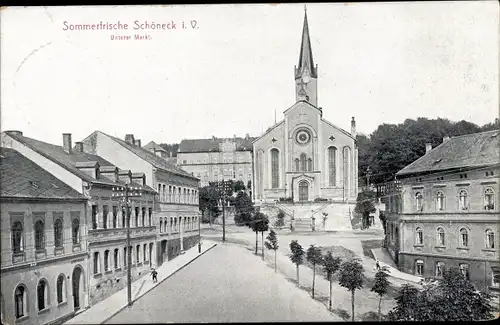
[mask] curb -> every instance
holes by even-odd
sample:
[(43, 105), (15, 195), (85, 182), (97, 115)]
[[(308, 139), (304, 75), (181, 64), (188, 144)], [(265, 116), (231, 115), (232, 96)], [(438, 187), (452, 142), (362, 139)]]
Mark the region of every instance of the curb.
[[(148, 290), (146, 291), (140, 296), (133, 300), (132, 299), (132, 304), (139, 300), (141, 298), (146, 294), (157, 287), (157, 286), (163, 282), (168, 279), (182, 269), (210, 250), (218, 245), (217, 242), (210, 247), (201, 253), (200, 253), (194, 258), (173, 272)], [(100, 324), (104, 324), (105, 323), (115, 316), (128, 307), (128, 305), (124, 305), (126, 306), (122, 307), (117, 311), (100, 323)]]
[[(409, 279), (398, 276), (391, 272), (390, 275), (391, 277), (396, 278), (401, 280), (410, 282), (414, 283), (419, 284), (419, 283), (420, 282), (415, 279)], [(377, 257), (374, 251), (374, 249), (370, 249), (370, 250), (373, 255), (375, 259), (376, 261), (377, 259)], [(387, 265), (387, 264), (383, 262), (379, 261), (381, 265), (383, 264)], [(394, 268), (393, 267), (388, 265), (390, 268)]]

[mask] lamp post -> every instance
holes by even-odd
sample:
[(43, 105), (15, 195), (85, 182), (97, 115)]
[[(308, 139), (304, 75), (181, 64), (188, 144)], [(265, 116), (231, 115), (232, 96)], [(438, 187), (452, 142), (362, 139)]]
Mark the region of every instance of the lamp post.
[(131, 202), (130, 199), (132, 197), (138, 197), (142, 196), (142, 192), (140, 188), (136, 187), (132, 187), (127, 184), (123, 187), (114, 187), (112, 197), (121, 197), (120, 202), (125, 205), (126, 212), (127, 242), (127, 288), (128, 306), (132, 305), (131, 275), (132, 257), (131, 253), (132, 253), (131, 245), (130, 232)]
[(225, 241), (225, 206), (227, 197), (231, 188), (231, 183), (230, 181), (226, 181), (223, 179), (222, 181), (217, 183), (217, 188), (219, 196), (221, 202), (222, 210), (223, 231), (223, 235), (222, 239), (224, 243)]

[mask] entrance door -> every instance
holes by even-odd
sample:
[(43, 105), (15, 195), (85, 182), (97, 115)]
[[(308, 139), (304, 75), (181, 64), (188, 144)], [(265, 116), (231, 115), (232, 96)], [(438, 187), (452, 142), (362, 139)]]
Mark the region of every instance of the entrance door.
[(306, 181), (301, 181), (299, 184), (299, 200), (302, 201), (308, 201), (308, 193), (309, 183)]
[(161, 243), (161, 251), (162, 263), (168, 261), (168, 249), (167, 240), (163, 240)]
[(73, 271), (72, 278), (72, 290), (73, 294), (74, 310), (76, 311), (80, 309), (80, 283), (82, 279), (81, 280), (82, 273), (81, 269), (79, 267), (75, 267)]

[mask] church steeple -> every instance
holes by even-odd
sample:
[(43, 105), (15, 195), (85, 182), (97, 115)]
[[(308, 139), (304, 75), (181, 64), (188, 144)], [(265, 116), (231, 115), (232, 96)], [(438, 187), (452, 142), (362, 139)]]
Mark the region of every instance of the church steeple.
[(307, 15), (307, 9), (305, 8), (301, 43), (298, 66), (295, 66), (295, 70), (296, 100), (305, 100), (316, 106), (317, 106), (317, 66), (314, 65), (309, 30)]

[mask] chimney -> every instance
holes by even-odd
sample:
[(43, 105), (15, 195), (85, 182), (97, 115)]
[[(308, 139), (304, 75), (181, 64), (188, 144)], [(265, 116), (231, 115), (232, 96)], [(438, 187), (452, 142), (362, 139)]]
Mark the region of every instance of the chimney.
[(5, 131), (5, 133), (10, 134), (16, 136), (23, 136), (23, 135), (22, 131), (15, 130), (11, 130), (9, 131)]
[(126, 142), (130, 144), (134, 144), (134, 138), (133, 134), (126, 134), (125, 139)]
[(139, 139), (135, 140), (134, 139), (134, 144), (139, 147), (141, 147), (141, 140)]
[(444, 138), (443, 136), (443, 143), (449, 140), (451, 138), (449, 136), (445, 136)]
[(247, 140), (248, 140), (250, 136), (248, 135), (250, 134), (246, 133), (245, 138)]
[(432, 144), (430, 143), (426, 143), (426, 154), (430, 151), (432, 150)]
[(352, 117), (351, 124), (351, 134), (355, 139), (356, 137), (356, 124), (355, 119), (356, 118)]
[(75, 142), (75, 149), (77, 153), (83, 153), (84, 151), (84, 149), (83, 142)]
[(63, 133), (63, 145), (64, 149), (67, 153), (71, 154), (72, 144), (71, 133)]

